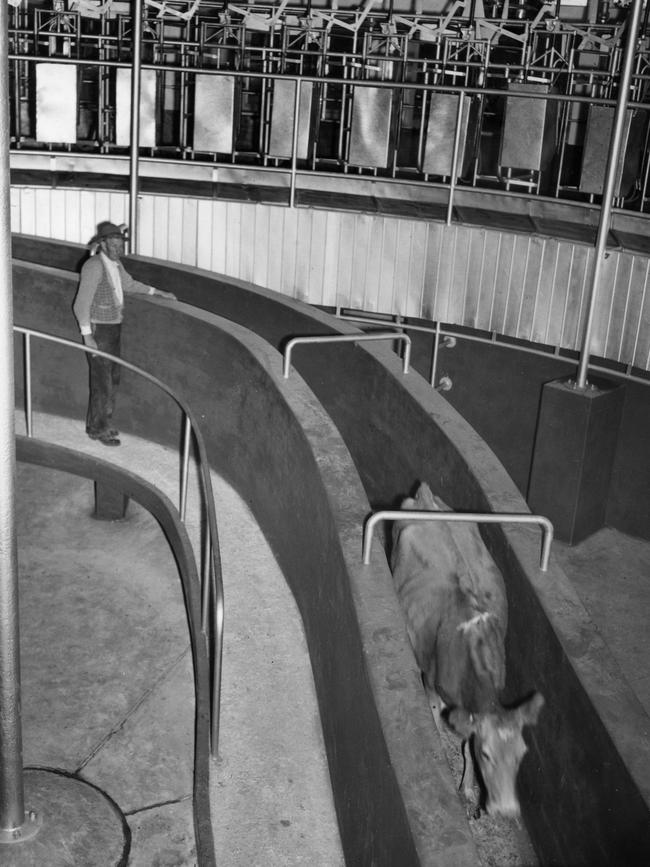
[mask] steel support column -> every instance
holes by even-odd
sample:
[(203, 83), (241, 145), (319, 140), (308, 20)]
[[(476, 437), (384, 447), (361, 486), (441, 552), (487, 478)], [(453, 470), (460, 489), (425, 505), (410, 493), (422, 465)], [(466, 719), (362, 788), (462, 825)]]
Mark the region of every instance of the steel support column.
[(15, 460), (13, 320), (11, 253), (9, 139), (8, 24), (8, 4), (0, 2), (0, 289), (0, 835), (10, 835), (25, 822), (20, 692), (17, 557), (15, 517)]
[(131, 123), (129, 201), (129, 253), (138, 253), (138, 208), (139, 172), (140, 109), (142, 20), (143, 12), (143, 0), (134, 0), (132, 11), (132, 64), (131, 87)]
[(590, 288), (584, 326), (579, 367), (576, 384), (577, 389), (585, 390), (587, 384), (587, 373), (592, 341), (593, 324), (602, 266), (606, 253), (607, 236), (610, 228), (612, 203), (620, 150), (629, 98), (629, 92), (643, 0), (633, 0), (633, 5), (628, 13), (626, 38), (612, 136), (610, 144), (594, 258), (590, 283)]

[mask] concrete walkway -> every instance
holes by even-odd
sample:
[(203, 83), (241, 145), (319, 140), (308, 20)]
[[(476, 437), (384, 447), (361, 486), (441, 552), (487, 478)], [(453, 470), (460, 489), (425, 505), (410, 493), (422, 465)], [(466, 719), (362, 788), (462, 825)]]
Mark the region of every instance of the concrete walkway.
[[(93, 488), (89, 482), (52, 470), (18, 464), (16, 488), (21, 620), (24, 764), (65, 769), (105, 791), (124, 812), (132, 834), (130, 865), (139, 867), (196, 865), (192, 811), (193, 679), (186, 622), (179, 577), (164, 535), (148, 512), (130, 502), (125, 521), (105, 522), (93, 519)], [(216, 853), (220, 867), (309, 865), (336, 867), (343, 862), (306, 643), (296, 605), (271, 552), (248, 507), (229, 486), (213, 474), (226, 599), (220, 759), (211, 763), (211, 800)], [(83, 424), (49, 416), (35, 415), (34, 436), (114, 461), (147, 479), (178, 502), (179, 458), (174, 452), (125, 434), (122, 447), (110, 450), (84, 436)], [(188, 500), (188, 527), (198, 540), (197, 488), (191, 479)], [(17, 433), (25, 432), (22, 415), (16, 415)]]
[(650, 609), (650, 544), (643, 540), (628, 536), (610, 528), (604, 528), (574, 547), (558, 542), (554, 546), (555, 555), (572, 583), (631, 688), (650, 717), (650, 673), (647, 668), (650, 657), (650, 632), (646, 626)]

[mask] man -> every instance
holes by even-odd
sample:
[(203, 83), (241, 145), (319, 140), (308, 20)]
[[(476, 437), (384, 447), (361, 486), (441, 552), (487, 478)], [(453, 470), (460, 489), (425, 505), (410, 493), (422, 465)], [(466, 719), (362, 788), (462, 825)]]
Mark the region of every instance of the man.
[[(92, 255), (82, 266), (78, 291), (73, 307), (85, 346), (119, 357), (125, 294), (148, 294), (176, 301), (175, 294), (156, 289), (133, 279), (127, 272), (121, 262), (121, 257), (124, 253), (125, 226), (106, 221), (98, 225), (96, 234), (89, 244), (91, 252), (99, 251), (97, 255)], [(87, 436), (107, 446), (120, 446), (119, 432), (111, 425), (116, 393), (120, 378), (120, 365), (102, 356), (88, 355), (90, 371), (90, 388), (86, 427)]]

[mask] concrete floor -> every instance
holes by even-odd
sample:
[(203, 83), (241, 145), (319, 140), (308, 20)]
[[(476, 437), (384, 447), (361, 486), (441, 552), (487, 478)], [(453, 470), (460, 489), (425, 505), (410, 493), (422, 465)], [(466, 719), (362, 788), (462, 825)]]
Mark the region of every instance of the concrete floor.
[[(93, 488), (89, 482), (57, 471), (18, 464), (16, 502), (20, 587), (24, 764), (61, 769), (77, 774), (109, 795), (124, 813), (132, 834), (131, 867), (184, 867), (196, 864), (192, 807), (193, 724), (194, 704), (191, 658), (179, 576), (167, 542), (155, 520), (140, 506), (130, 502), (125, 521), (106, 522), (93, 519)], [(303, 865), (338, 867), (343, 861), (308, 654), (298, 610), (267, 544), (245, 503), (219, 477), (212, 477), (217, 505), (226, 602), (220, 757), (212, 766), (211, 806), (218, 864), (239, 867)], [(86, 437), (81, 426), (59, 418), (36, 416), (34, 434), (67, 446), (98, 454), (140, 473), (146, 466), (146, 477), (177, 501), (178, 455), (126, 435), (121, 448), (109, 450)], [(191, 483), (188, 501), (188, 526), (196, 532), (198, 511)], [(110, 867), (102, 861), (87, 861), (88, 867)]]
[(650, 655), (650, 634), (647, 623), (650, 606), (650, 543), (618, 532), (610, 528), (604, 528), (576, 546), (570, 548), (566, 543), (554, 542), (554, 553), (573, 585), (626, 679), (648, 715), (650, 715), (650, 673), (647, 666)]
[[(16, 490), (20, 582), (24, 764), (61, 768), (91, 782), (112, 797), (124, 813), (133, 837), (129, 865), (183, 867), (196, 864), (192, 811), (193, 686), (187, 629), (177, 570), (162, 531), (146, 511), (131, 502), (125, 521), (103, 522), (92, 519), (93, 493), (90, 483), (55, 471), (18, 465)], [(246, 504), (219, 478), (213, 475), (225, 586), (226, 617), (220, 758), (212, 767), (212, 817), (218, 863), (230, 867), (305, 865), (332, 867), (343, 864), (312, 678), (302, 627), (296, 606), (273, 557)], [(650, 679), (646, 665), (650, 642), (644, 619), (650, 587), (650, 545), (606, 529), (574, 548), (555, 542), (554, 551), (645, 709), (650, 713)], [(178, 455), (126, 434), (122, 448), (109, 450), (85, 437), (82, 425), (49, 416), (35, 416), (35, 436), (98, 455), (140, 473), (177, 501)], [(484, 823), (475, 832), (482, 865), (532, 865), (534, 856), (525, 838), (494, 841)], [(188, 502), (188, 527), (195, 543), (199, 539), (197, 493), (191, 483)]]

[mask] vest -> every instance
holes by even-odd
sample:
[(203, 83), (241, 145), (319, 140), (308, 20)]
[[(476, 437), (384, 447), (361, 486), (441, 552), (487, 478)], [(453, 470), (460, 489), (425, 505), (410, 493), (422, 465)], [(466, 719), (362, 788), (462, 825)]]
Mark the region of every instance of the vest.
[[(90, 310), (90, 318), (91, 322), (102, 324), (114, 324), (121, 323), (123, 318), (123, 305), (119, 305), (113, 286), (99, 255), (88, 261), (87, 266), (93, 265), (101, 269), (101, 274)], [(122, 265), (118, 264), (121, 274), (123, 270)]]

